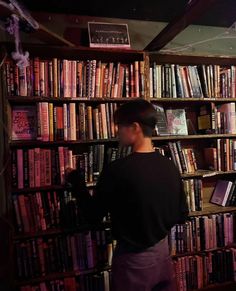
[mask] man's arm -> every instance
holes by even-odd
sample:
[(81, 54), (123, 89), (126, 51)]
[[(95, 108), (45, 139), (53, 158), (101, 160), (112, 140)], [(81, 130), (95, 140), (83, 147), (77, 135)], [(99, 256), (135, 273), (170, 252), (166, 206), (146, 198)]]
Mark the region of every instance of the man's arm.
[(103, 170), (98, 180), (94, 195), (91, 196), (86, 186), (85, 182), (83, 178), (80, 174), (78, 170), (73, 171), (68, 174), (68, 181), (72, 186), (72, 191), (74, 192), (75, 196), (78, 200), (79, 207), (83, 215), (87, 222), (92, 224), (101, 222), (102, 220), (107, 214), (110, 209), (110, 203), (111, 197), (113, 190), (113, 179), (110, 168), (109, 166), (107, 169)]

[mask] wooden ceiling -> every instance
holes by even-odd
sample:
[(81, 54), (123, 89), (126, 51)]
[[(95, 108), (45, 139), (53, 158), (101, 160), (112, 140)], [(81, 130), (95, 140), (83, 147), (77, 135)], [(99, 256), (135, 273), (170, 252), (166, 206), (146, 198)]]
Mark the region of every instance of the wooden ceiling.
[[(105, 17), (123, 18), (144, 20), (169, 22), (177, 15), (181, 14), (184, 10), (188, 2), (194, 2), (198, 0), (147, 0), (143, 1), (135, 0), (121, 0), (117, 1), (105, 0), (99, 0), (95, 1), (87, 0), (88, 1), (80, 0), (42, 0), (38, 1), (28, 0), (20, 0), (30, 11), (38, 11), (54, 13), (73, 14), (92, 16)], [(214, 6), (204, 15), (204, 14), (195, 21), (194, 24), (228, 27), (236, 20), (236, 0), (217, 0)]]

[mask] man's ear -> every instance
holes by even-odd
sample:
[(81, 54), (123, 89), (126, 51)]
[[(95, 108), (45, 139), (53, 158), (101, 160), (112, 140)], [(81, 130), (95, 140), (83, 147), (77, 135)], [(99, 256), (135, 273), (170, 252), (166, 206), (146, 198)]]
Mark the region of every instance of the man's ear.
[(135, 132), (139, 132), (143, 130), (142, 129), (139, 123), (138, 122), (134, 122), (132, 125), (134, 129)]

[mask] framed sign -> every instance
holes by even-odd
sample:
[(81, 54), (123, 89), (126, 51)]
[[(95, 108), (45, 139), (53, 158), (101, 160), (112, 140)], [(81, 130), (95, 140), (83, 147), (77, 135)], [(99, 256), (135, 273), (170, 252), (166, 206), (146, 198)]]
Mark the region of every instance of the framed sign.
[(89, 38), (90, 47), (105, 48), (130, 48), (130, 39), (128, 31), (128, 25), (126, 24), (121, 24), (94, 22), (88, 22), (88, 26)]

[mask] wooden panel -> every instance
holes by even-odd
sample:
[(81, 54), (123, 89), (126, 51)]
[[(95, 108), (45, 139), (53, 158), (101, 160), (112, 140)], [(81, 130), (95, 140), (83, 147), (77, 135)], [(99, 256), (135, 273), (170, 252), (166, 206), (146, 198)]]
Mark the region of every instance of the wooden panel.
[[(110, 61), (114, 62), (119, 61), (124, 61), (128, 63), (135, 61), (139, 61), (143, 60), (144, 56), (142, 51), (133, 50), (125, 49), (127, 50), (117, 49), (102, 49), (82, 47), (73, 47), (75, 48), (68, 47), (54, 46), (34, 44), (22, 44), (23, 49), (29, 51), (31, 56), (39, 56), (42, 58), (54, 58), (52, 57), (63, 58), (81, 60), (94, 59), (98, 59), (104, 61)], [(7, 49), (10, 52), (15, 49), (12, 43), (2, 43)]]
[(233, 58), (225, 56), (220, 57), (208, 56), (196, 56), (172, 54), (170, 54), (150, 53), (150, 62), (153, 62), (154, 60), (159, 64), (170, 64), (170, 63), (183, 65), (206, 64), (231, 65), (236, 65), (236, 58)]

